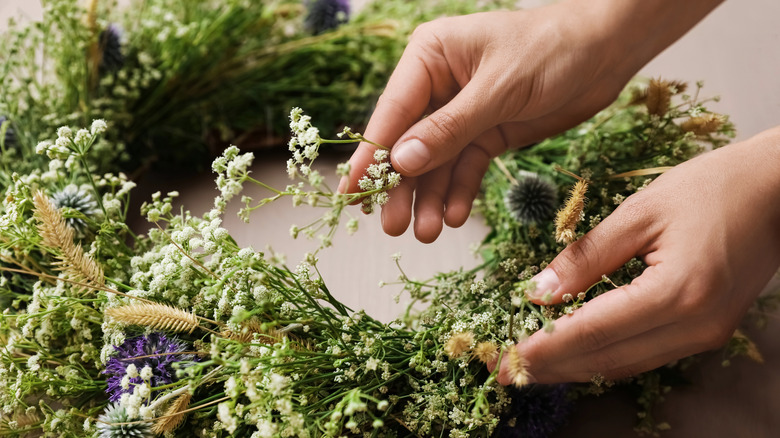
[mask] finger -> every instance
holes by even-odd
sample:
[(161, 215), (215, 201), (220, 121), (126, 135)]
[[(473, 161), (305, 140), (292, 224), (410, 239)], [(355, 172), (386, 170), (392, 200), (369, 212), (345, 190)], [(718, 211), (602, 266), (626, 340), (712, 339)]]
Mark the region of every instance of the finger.
[(439, 166), (456, 156), (479, 135), (502, 121), (502, 115), (498, 114), (493, 101), (495, 92), (491, 79), (488, 74), (479, 72), (446, 104), (408, 129), (398, 140), (391, 155), (393, 166), (405, 175), (419, 175)]
[(641, 256), (650, 251), (649, 244), (657, 233), (651, 219), (655, 212), (652, 206), (652, 201), (638, 193), (626, 199), (614, 212), (588, 233), (568, 246), (541, 272), (532, 278), (536, 288), (528, 293), (529, 299), (538, 304), (561, 303), (563, 295), (568, 294), (575, 296), (579, 293), (586, 290), (605, 275), (610, 274), (636, 255)]
[(450, 183), (453, 163), (448, 163), (429, 172), (424, 175), (417, 177), (418, 181), (414, 204), (414, 229), (416, 238), (423, 243), (431, 243), (438, 237), (443, 228), (444, 202)]
[(479, 192), (481, 182), (489, 166), (491, 158), (482, 147), (469, 144), (463, 151), (454, 167), (449, 190), (447, 194), (444, 221), (448, 226), (454, 228), (462, 226), (468, 218), (474, 201)]
[(612, 344), (599, 350), (581, 355), (572, 355), (559, 362), (549, 364), (543, 369), (531, 371), (540, 383), (571, 381), (585, 382), (597, 374), (612, 380), (625, 378), (657, 368), (675, 360), (718, 347), (713, 342), (709, 327), (696, 321), (687, 320), (681, 323), (673, 323), (658, 327), (633, 337)]
[[(411, 126), (420, 119), (430, 104), (431, 94), (431, 79), (426, 62), (435, 62), (423, 55), (422, 50), (417, 44), (410, 44), (404, 52), (389, 80), (387, 86), (378, 100), (377, 105), (366, 128), (365, 137), (373, 142), (389, 147), (395, 144), (399, 137)], [(349, 160), (351, 167), (348, 183), (342, 182), (348, 190), (356, 190), (357, 182), (363, 175), (366, 168), (373, 163), (373, 154), (376, 147), (368, 143), (362, 142)]]
[[(560, 318), (555, 321), (551, 330), (541, 330), (518, 345), (523, 357), (529, 362), (531, 375), (538, 381), (545, 381), (569, 378), (578, 372), (564, 368), (570, 364), (580, 371), (578, 375), (589, 372), (596, 367), (582, 361), (582, 358), (607, 347), (673, 322), (674, 314), (670, 310), (670, 303), (667, 297), (676, 295), (656, 293), (659, 285), (663, 289), (665, 283), (661, 279), (670, 280), (656, 267), (649, 267), (643, 274), (630, 284), (598, 296), (568, 316)], [(570, 362), (570, 358), (580, 358), (580, 363)], [(501, 379), (511, 380), (507, 374)], [(502, 369), (503, 375), (508, 372)], [(561, 371), (562, 366), (566, 372)]]
[(381, 215), (382, 226), (385, 233), (392, 236), (399, 236), (405, 232), (411, 222), (412, 206), (416, 184), (416, 177), (408, 177), (402, 179), (398, 186), (388, 191), (389, 198), (387, 203), (382, 206)]

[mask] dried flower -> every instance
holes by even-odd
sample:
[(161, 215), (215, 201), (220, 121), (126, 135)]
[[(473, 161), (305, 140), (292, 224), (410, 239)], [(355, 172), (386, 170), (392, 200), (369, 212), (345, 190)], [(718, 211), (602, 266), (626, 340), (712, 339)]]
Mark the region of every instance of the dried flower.
[(307, 29), (314, 34), (320, 34), (336, 28), (345, 23), (349, 20), (350, 8), (349, 0), (314, 0), (309, 3), (309, 13), (306, 18), (305, 23)]
[(585, 204), (585, 195), (587, 191), (588, 185), (585, 180), (579, 180), (572, 188), (568, 198), (564, 206), (557, 214), (555, 221), (556, 230), (555, 231), (556, 242), (568, 244), (575, 240), (576, 235), (575, 230), (577, 223), (581, 220)]
[(691, 132), (698, 136), (705, 136), (715, 132), (724, 124), (724, 118), (717, 114), (710, 113), (700, 116), (692, 117), (685, 121), (680, 126), (685, 132)]
[(101, 72), (114, 72), (119, 70), (123, 67), (125, 59), (122, 50), (121, 36), (122, 32), (119, 26), (112, 23), (107, 26), (104, 30), (100, 32), (99, 39), (99, 44), (101, 56), (99, 66)]
[(475, 346), (473, 353), (476, 358), (481, 362), (485, 364), (489, 363), (493, 361), (497, 358), (498, 354), (498, 347), (492, 342), (480, 342)]
[(660, 116), (665, 115), (670, 106), (672, 93), (671, 83), (660, 79), (651, 79), (647, 89), (647, 95), (645, 102), (649, 114)]
[(68, 226), (60, 212), (43, 192), (37, 191), (34, 195), (33, 200), (35, 207), (35, 216), (39, 222), (39, 231), (45, 245), (60, 251), (58, 267), (66, 272), (74, 280), (86, 283), (96, 289), (100, 289), (104, 284), (104, 276), (102, 267), (93, 260), (90, 256), (85, 254), (81, 246), (74, 243), (74, 229)]
[(556, 193), (556, 188), (549, 182), (541, 178), (536, 174), (529, 173), (518, 178), (517, 182), (512, 184), (507, 191), (505, 197), (505, 202), (508, 209), (519, 222), (526, 224), (538, 223), (550, 219), (553, 215), (555, 211), (557, 198)]
[(474, 335), (470, 332), (463, 332), (461, 333), (453, 334), (444, 346), (444, 350), (451, 359), (457, 358), (470, 349), (472, 344), (474, 341)]
[(186, 331), (190, 333), (199, 326), (197, 317), (193, 314), (169, 305), (154, 303), (136, 303), (128, 305), (106, 309), (105, 314), (109, 317), (126, 324), (143, 326), (159, 330), (167, 330), (177, 332), (181, 332)]
[[(109, 401), (117, 401), (125, 393), (132, 394), (135, 386), (144, 383), (143, 379), (139, 374), (129, 379), (129, 387), (123, 388), (122, 381), (128, 373), (128, 368), (132, 366), (137, 370), (141, 370), (145, 367), (151, 368), (152, 375), (149, 381), (151, 387), (157, 387), (177, 381), (175, 364), (191, 362), (197, 360), (193, 354), (178, 354), (188, 351), (188, 345), (184, 342), (175, 337), (169, 337), (162, 333), (154, 332), (148, 335), (139, 336), (127, 340), (119, 346), (115, 346), (116, 355), (109, 360), (103, 373), (108, 375), (106, 391), (109, 395)], [(151, 395), (152, 399), (160, 391), (152, 391)]]
[(526, 360), (519, 352), (515, 346), (510, 346), (506, 355), (507, 359), (502, 364), (507, 366), (509, 376), (513, 385), (519, 388), (524, 386), (530, 383), (529, 377), (530, 376), (527, 370), (528, 364)]
[(183, 421), (186, 416), (186, 413), (180, 413), (187, 409), (192, 398), (192, 394), (190, 392), (186, 392), (179, 396), (171, 403), (163, 416), (155, 422), (153, 429), (154, 433), (158, 435), (162, 435), (166, 433), (175, 430)]
[[(58, 192), (52, 195), (51, 200), (58, 209), (68, 208), (76, 211), (87, 217), (95, 216), (99, 211), (97, 203), (89, 192), (83, 189), (79, 189), (76, 185), (70, 184)], [(79, 234), (83, 234), (86, 224), (85, 219), (74, 217), (65, 218), (67, 224), (76, 230)]]
[(99, 418), (97, 424), (98, 434), (99, 438), (149, 438), (154, 437), (149, 423), (135, 423), (138, 419), (129, 416), (125, 408), (118, 403), (113, 403), (107, 407), (105, 411)]
[(16, 144), (16, 136), (14, 131), (10, 124), (10, 121), (4, 116), (0, 116), (0, 130), (5, 128), (4, 142), (3, 144), (5, 148), (13, 148)]

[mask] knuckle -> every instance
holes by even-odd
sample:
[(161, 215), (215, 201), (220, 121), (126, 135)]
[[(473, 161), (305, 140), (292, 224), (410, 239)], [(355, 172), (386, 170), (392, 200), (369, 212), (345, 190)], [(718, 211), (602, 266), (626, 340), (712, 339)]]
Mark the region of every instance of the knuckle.
[(590, 365), (593, 373), (602, 373), (610, 376), (617, 370), (624, 369), (623, 365), (614, 354), (603, 352), (594, 356)]
[(589, 235), (585, 235), (571, 244), (557, 256), (553, 263), (554, 269), (560, 278), (575, 278), (577, 273), (586, 272), (591, 272), (591, 266), (601, 266), (601, 256), (596, 244)]
[(597, 351), (610, 343), (611, 337), (606, 331), (597, 325), (593, 324), (589, 324), (581, 329), (578, 333), (577, 337), (578, 344), (583, 349), (587, 351)]
[(435, 143), (443, 145), (457, 142), (459, 138), (463, 138), (466, 131), (467, 123), (463, 115), (456, 113), (442, 111), (438, 111), (427, 117), (427, 133), (430, 138), (434, 139)]

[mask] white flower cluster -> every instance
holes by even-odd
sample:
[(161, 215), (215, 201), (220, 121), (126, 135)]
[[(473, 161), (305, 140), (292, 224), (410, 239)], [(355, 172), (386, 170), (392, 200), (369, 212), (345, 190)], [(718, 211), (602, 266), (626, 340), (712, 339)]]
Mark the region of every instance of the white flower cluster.
[[(128, 392), (123, 393), (120, 398), (120, 406), (124, 407), (129, 417), (134, 418), (139, 417), (146, 420), (154, 418), (154, 411), (149, 405), (151, 398), (151, 379), (153, 376), (153, 369), (147, 364), (139, 371), (135, 365), (131, 363), (127, 366), (125, 375), (121, 381), (121, 387), (126, 390), (133, 386), (132, 394)], [(129, 381), (138, 377), (142, 379), (141, 384), (135, 384)]]
[(389, 151), (382, 149), (377, 149), (373, 156), (375, 163), (370, 165), (366, 170), (366, 174), (358, 182), (358, 186), (363, 192), (367, 192), (367, 196), (363, 198), (361, 206), (364, 212), (369, 213), (374, 211), (375, 206), (383, 206), (389, 199), (387, 190), (397, 187), (400, 183), (401, 175), (393, 170), (389, 162)]
[(319, 156), (319, 148), (322, 141), (319, 135), (319, 130), (311, 124), (311, 117), (304, 114), (301, 108), (295, 107), (290, 111), (290, 128), (293, 135), (288, 143), (288, 147), (293, 156), (287, 162), (287, 171), (290, 178), (301, 174), (308, 179), (310, 184), (314, 187), (319, 187), (323, 181), (321, 175), (315, 170), (311, 169), (311, 163)]
[(74, 135), (73, 131), (67, 126), (60, 127), (57, 131), (57, 138), (54, 143), (47, 141), (40, 142), (36, 147), (36, 153), (41, 154), (46, 154), (49, 158), (54, 159), (66, 160), (72, 155), (83, 156), (94, 143), (99, 135), (104, 133), (107, 129), (107, 123), (101, 119), (95, 119), (89, 130), (83, 128), (78, 130)]
[[(255, 156), (251, 153), (240, 154), (237, 146), (230, 146), (223, 151), (223, 155), (215, 159), (212, 164), (212, 169), (217, 175), (216, 182), (220, 195), (215, 198), (213, 206), (223, 213), (226, 206), (230, 200), (241, 192), (243, 184), (249, 176), (251, 166)], [(244, 202), (249, 203), (245, 198)]]

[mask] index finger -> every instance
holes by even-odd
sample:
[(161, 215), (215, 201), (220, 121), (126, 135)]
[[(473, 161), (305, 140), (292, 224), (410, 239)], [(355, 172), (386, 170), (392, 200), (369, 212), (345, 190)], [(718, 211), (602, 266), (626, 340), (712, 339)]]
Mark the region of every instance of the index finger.
[[(390, 78), (384, 91), (378, 100), (377, 105), (370, 119), (364, 135), (367, 139), (390, 148), (394, 145), (400, 136), (422, 117), (429, 104), (431, 97), (432, 82), (430, 73), (423, 57), (423, 50), (417, 45), (409, 45), (405, 51)], [(347, 187), (340, 187), (341, 192), (358, 191), (357, 182), (364, 174), (366, 168), (374, 162), (373, 157), (376, 147), (368, 143), (362, 142), (349, 160), (350, 166), (350, 172)]]

